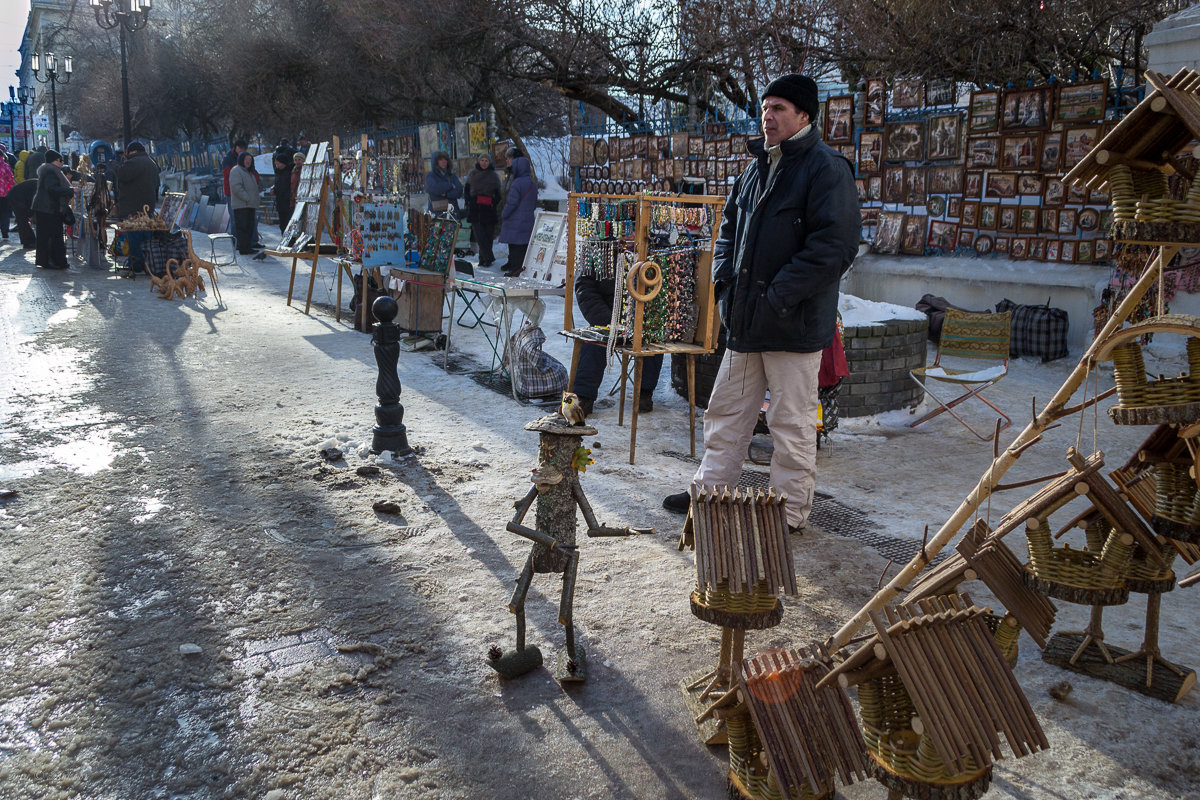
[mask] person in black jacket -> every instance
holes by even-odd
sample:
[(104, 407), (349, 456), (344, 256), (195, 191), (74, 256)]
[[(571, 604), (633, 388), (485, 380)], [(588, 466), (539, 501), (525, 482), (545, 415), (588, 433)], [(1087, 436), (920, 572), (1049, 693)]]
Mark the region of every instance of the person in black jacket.
[[(590, 275), (575, 278), (575, 295), (582, 313), (589, 325), (602, 326), (611, 324), (614, 302), (615, 278), (599, 279)], [(603, 378), (606, 364), (606, 349), (601, 346), (586, 343), (582, 346), (572, 389), (579, 398), (584, 415), (590, 415)], [(639, 412), (645, 413), (653, 410), (652, 396), (658, 382), (663, 363), (662, 355), (643, 358), (639, 398)]]
[(74, 195), (74, 189), (63, 171), (63, 157), (55, 150), (47, 150), (44, 164), (38, 167), (36, 191), (32, 203), (32, 208), (36, 215), (36, 266), (48, 269), (68, 269), (63, 228), (63, 213), (68, 209), (70, 200)]
[(282, 234), (286, 229), (292, 215), (293, 207), (291, 192), (291, 178), (294, 164), (293, 157), (296, 152), (290, 145), (287, 139), (282, 139), (273, 154), (273, 166), (275, 179), (272, 190), (275, 197), (275, 203), (279, 226)]
[(32, 204), (36, 191), (38, 182), (37, 177), (18, 182), (9, 193), (7, 197), (22, 247), (27, 250), (36, 247), (36, 237), (30, 222), (32, 211)]
[[(774, 442), (770, 484), (788, 496), (787, 517), (792, 532), (802, 532), (811, 509), (815, 475), (819, 369), (822, 350), (832, 342), (836, 324), (839, 281), (857, 253), (860, 234), (860, 215), (850, 162), (821, 141), (814, 123), (819, 109), (816, 83), (806, 75), (786, 74), (769, 83), (760, 105), (764, 139), (751, 140), (748, 146), (755, 160), (738, 179), (725, 206), (713, 261), (713, 278), (727, 335), (727, 346), (704, 418), (705, 453), (693, 483), (704, 486), (736, 485), (764, 397), (771, 393), (767, 420)], [(667, 497), (662, 504), (669, 510), (686, 513), (690, 496), (685, 492)]]

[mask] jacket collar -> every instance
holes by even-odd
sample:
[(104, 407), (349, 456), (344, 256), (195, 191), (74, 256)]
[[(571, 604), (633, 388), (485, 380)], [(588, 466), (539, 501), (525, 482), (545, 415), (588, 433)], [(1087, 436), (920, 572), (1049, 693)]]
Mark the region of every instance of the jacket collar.
[[(798, 138), (790, 138), (780, 143), (782, 158), (786, 158), (806, 152), (813, 148), (820, 139), (815, 125), (812, 125), (806, 134)], [(764, 137), (757, 137), (747, 141), (747, 148), (749, 152), (761, 161), (767, 158), (767, 150)]]

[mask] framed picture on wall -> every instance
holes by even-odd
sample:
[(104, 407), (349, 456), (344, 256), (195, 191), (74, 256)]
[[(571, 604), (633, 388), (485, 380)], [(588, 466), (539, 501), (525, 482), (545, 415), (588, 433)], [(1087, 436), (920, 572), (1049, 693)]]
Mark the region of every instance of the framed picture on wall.
[(1041, 197), (1043, 190), (1043, 181), (1042, 176), (1032, 173), (1022, 173), (1018, 176), (1017, 187), (1018, 194), (1024, 196), (1032, 196)]
[(995, 252), (1007, 254), (1010, 248), (1011, 237), (997, 235), (995, 241)]
[(904, 228), (904, 222), (906, 215), (902, 212), (895, 212), (885, 211), (880, 213), (876, 231), (875, 241), (873, 246), (876, 252), (886, 254), (898, 254)]
[(948, 198), (947, 211), (947, 216), (955, 218), (959, 218), (961, 214), (962, 198), (958, 196), (952, 196)]
[(883, 202), (894, 203), (901, 203), (906, 201), (905, 167), (901, 166), (888, 165), (884, 167), (883, 176)]
[(861, 175), (879, 174), (882, 165), (883, 149), (883, 132), (863, 132), (859, 138), (857, 156), (858, 170)]
[(1003, 205), (999, 208), (997, 220), (997, 231), (1004, 233), (1014, 233), (1017, 231), (1018, 207), (1011, 205)]
[(1060, 243), (1059, 256), (1060, 262), (1075, 262), (1076, 244), (1075, 240), (1065, 240)]
[(923, 205), (926, 200), (926, 168), (922, 166), (904, 168), (905, 187), (906, 197), (905, 202), (909, 205)]
[(966, 162), (968, 168), (992, 168), (998, 166), (1001, 140), (998, 136), (969, 136), (967, 144)]
[(1004, 131), (1042, 129), (1048, 127), (1050, 121), (1054, 95), (1054, 88), (1049, 85), (1029, 88), (1008, 90), (1004, 91), (1000, 121), (1000, 129)]
[(931, 106), (952, 105), (956, 102), (956, 83), (952, 80), (931, 80), (927, 82), (926, 91), (926, 104)]
[(919, 161), (924, 160), (924, 151), (923, 124), (918, 121), (903, 122), (891, 123), (886, 125), (885, 159), (892, 161)]
[(857, 178), (854, 179), (858, 200), (860, 205), (866, 201), (866, 178)]
[(688, 146), (687, 155), (695, 157), (703, 156), (704, 152), (704, 138), (697, 136), (691, 136), (688, 140)]
[(1077, 214), (1077, 210), (1065, 208), (1059, 211), (1057, 232), (1061, 235), (1074, 235), (1076, 231)]
[(961, 208), (961, 223), (963, 227), (970, 228), (978, 227), (980, 202), (976, 201), (963, 200)]
[(993, 198), (1006, 199), (1016, 197), (1016, 188), (1017, 177), (1016, 173), (1004, 172), (988, 172), (984, 196), (986, 198)]
[(1088, 195), (1088, 191), (1085, 187), (1075, 183), (1067, 185), (1067, 193), (1066, 202), (1069, 204), (1076, 204), (1081, 205), (1087, 202)]
[(897, 109), (910, 108), (920, 108), (924, 103), (923, 90), (924, 86), (922, 80), (915, 78), (901, 78), (894, 81), (892, 92), (892, 106)]
[(1095, 126), (1083, 126), (1079, 127), (1067, 127), (1064, 132), (1062, 167), (1069, 170), (1078, 164), (1091, 150), (1099, 140), (1099, 128)]
[(953, 160), (961, 157), (960, 143), (962, 134), (961, 115), (957, 113), (933, 116), (928, 119), (927, 144), (927, 159), (932, 160)]
[(1058, 225), (1058, 210), (1054, 208), (1046, 208), (1042, 207), (1039, 213), (1039, 230), (1043, 233), (1056, 234)]
[(931, 217), (942, 217), (946, 211), (946, 198), (941, 195), (932, 195), (927, 195), (926, 204), (926, 210)]
[(1039, 163), (1039, 169), (1046, 173), (1055, 173), (1059, 171), (1059, 165), (1061, 158), (1061, 153), (1063, 133), (1061, 130), (1047, 132), (1043, 135)]
[(967, 130), (970, 133), (989, 132), (997, 129), (1000, 94), (998, 90), (972, 91), (969, 107)]
[(964, 171), (962, 165), (931, 165), (929, 169), (928, 187), (929, 191), (937, 193), (957, 194), (962, 192)]
[(988, 234), (978, 234), (975, 238), (973, 247), (977, 255), (984, 256), (993, 252), (995, 240), (993, 236)]
[(1041, 237), (1033, 237), (1029, 238), (1028, 257), (1032, 260), (1043, 260), (1045, 256), (1045, 250), (1046, 240)]
[(1061, 179), (1057, 177), (1047, 177), (1045, 181), (1043, 196), (1043, 205), (1048, 206), (1062, 206), (1065, 200), (1066, 192), (1065, 187)]
[(1055, 119), (1064, 122), (1097, 121), (1105, 119), (1108, 84), (1107, 80), (1089, 82), (1059, 86)]
[(996, 203), (981, 203), (979, 213), (978, 228), (985, 230), (996, 230), (998, 219), (998, 211), (999, 205)]
[(930, 222), (928, 237), (926, 243), (927, 247), (942, 250), (950, 250), (956, 246), (957, 238), (957, 223), (941, 220), (934, 220)]
[(851, 142), (853, 135), (852, 125), (853, 113), (853, 95), (841, 95), (828, 98), (824, 123), (824, 139), (828, 144)]
[(1020, 134), (1008, 134), (1004, 136), (1001, 151), (1000, 165), (1006, 169), (1036, 169), (1040, 158), (1040, 133), (1022, 133)]
[(882, 175), (872, 175), (867, 178), (867, 201), (882, 202), (882, 190), (883, 180)]
[(886, 85), (882, 79), (869, 79), (866, 84), (866, 105), (863, 123), (867, 126), (874, 126), (883, 125), (885, 117), (886, 103)]
[(923, 215), (906, 215), (904, 222), (904, 229), (900, 247), (900, 253), (920, 256), (924, 253), (927, 228), (927, 217)]
[(1056, 239), (1048, 239), (1046, 243), (1045, 252), (1045, 260), (1052, 262), (1059, 260), (1059, 252), (1060, 240)]
[(1091, 263), (1094, 255), (1093, 240), (1082, 240), (1077, 243), (1076, 252), (1076, 263)]
[(1037, 234), (1039, 227), (1039, 207), (1034, 205), (1021, 205), (1018, 208), (1017, 232), (1024, 234)]
[(1091, 232), (1097, 230), (1100, 216), (1098, 210), (1091, 208), (1086, 208), (1079, 211), (1076, 223), (1079, 230), (1086, 232)]
[(1027, 258), (1028, 239), (1025, 237), (1016, 237), (1012, 239), (1009, 254), (1011, 259), (1016, 260), (1023, 260)]
[(958, 235), (958, 240), (957, 245), (961, 248), (971, 248), (973, 245), (975, 236), (975, 232), (971, 230), (964, 230), (960, 229)]
[(1107, 238), (1098, 238), (1093, 241), (1093, 259), (1096, 263), (1105, 261), (1109, 258), (1111, 246), (1111, 240)]
[(983, 174), (982, 170), (967, 170), (964, 175), (964, 181), (963, 194), (964, 198), (979, 198), (982, 196)]

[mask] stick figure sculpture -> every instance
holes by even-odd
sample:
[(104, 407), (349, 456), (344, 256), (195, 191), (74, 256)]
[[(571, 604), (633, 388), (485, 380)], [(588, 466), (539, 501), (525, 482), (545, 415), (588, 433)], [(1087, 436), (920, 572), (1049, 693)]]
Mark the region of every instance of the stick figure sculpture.
[[(572, 606), (578, 566), (578, 552), (576, 544), (576, 506), (582, 512), (589, 537), (618, 536), (653, 533), (653, 529), (613, 528), (598, 523), (579, 483), (579, 476), (590, 462), (590, 450), (582, 446), (582, 436), (597, 434), (596, 429), (586, 424), (571, 424), (559, 413), (529, 422), (524, 429), (539, 432), (540, 442), (538, 464), (531, 477), (534, 487), (515, 505), (516, 513), (505, 529), (535, 543), (517, 582), (508, 610), (517, 616), (516, 649), (503, 654), (498, 646), (489, 651), (489, 664), (504, 677), (514, 678), (535, 669), (544, 662), (537, 646), (525, 646), (525, 600), (535, 573), (562, 573), (563, 581), (558, 620), (566, 630), (566, 643), (557, 660), (556, 678), (561, 681), (583, 681), (586, 677), (586, 653), (575, 641)], [(535, 500), (537, 504), (535, 530), (522, 523)]]

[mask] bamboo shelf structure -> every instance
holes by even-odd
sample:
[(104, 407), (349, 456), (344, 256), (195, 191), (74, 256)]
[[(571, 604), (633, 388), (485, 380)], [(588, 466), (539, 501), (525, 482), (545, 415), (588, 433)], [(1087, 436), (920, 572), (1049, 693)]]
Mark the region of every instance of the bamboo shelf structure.
[(680, 687), (706, 744), (719, 744), (728, 741), (725, 726), (717, 710), (732, 702), (743, 655), (746, 630), (759, 630), (775, 626), (782, 618), (783, 609), (778, 594), (796, 594), (797, 586), (786, 518), (786, 498), (771, 491), (731, 489), (725, 486), (711, 489), (694, 486), (690, 487), (695, 541), (696, 587), (690, 598), (691, 611), (699, 619), (722, 628), (718, 666), (683, 680)]

